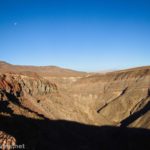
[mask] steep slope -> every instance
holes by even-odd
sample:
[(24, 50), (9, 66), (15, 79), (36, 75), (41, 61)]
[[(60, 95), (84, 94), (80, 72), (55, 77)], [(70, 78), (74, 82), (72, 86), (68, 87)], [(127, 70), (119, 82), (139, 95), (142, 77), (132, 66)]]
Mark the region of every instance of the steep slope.
[[(0, 75), (0, 91), (1, 107), (4, 106), (6, 107), (6, 103), (11, 109), (13, 113), (14, 114), (18, 114), (23, 115), (27, 117), (29, 117), (33, 116), (35, 118), (39, 118), (36, 116), (42, 115), (45, 117), (52, 119), (65, 119), (70, 120), (77, 121), (89, 124), (94, 124), (95, 120), (89, 113), (84, 106), (84, 110), (81, 109), (82, 107), (72, 99), (71, 95), (66, 93), (65, 91), (59, 90), (59, 89), (56, 84), (52, 83), (49, 81), (37, 75), (38, 76), (28, 76), (9, 73), (5, 73)], [(6, 111), (2, 112), (3, 113)]]
[[(76, 82), (70, 92), (74, 93), (74, 97), (78, 97), (79, 101), (83, 99), (85, 99), (91, 101), (89, 105), (90, 105), (92, 110), (93, 108), (99, 115), (104, 117), (109, 120), (113, 122), (112, 123), (117, 125), (121, 123), (121, 121), (127, 118), (131, 115), (140, 110), (144, 108), (150, 100), (150, 67), (144, 67), (142, 68), (133, 69), (127, 70), (114, 72), (103, 74), (104, 75), (99, 74), (81, 79)], [(148, 114), (144, 114), (143, 119), (146, 124), (143, 126), (141, 122), (141, 127), (145, 127), (149, 128), (150, 126)]]
[[(1, 106), (4, 106), (9, 105), (13, 113), (27, 115), (29, 118), (30, 116), (30, 112), (34, 111), (37, 113), (32, 113), (36, 115), (36, 114), (41, 113), (45, 114), (42, 108), (37, 104), (41, 101), (38, 99), (44, 99), (45, 96), (49, 96), (54, 93), (57, 93), (57, 87), (56, 85), (49, 82), (50, 81), (45, 80), (38, 76), (32, 76), (34, 77), (14, 74), (10, 74), (6, 73), (8, 74), (0, 74), (0, 98)], [(2, 109), (2, 113), (5, 112), (5, 109)]]

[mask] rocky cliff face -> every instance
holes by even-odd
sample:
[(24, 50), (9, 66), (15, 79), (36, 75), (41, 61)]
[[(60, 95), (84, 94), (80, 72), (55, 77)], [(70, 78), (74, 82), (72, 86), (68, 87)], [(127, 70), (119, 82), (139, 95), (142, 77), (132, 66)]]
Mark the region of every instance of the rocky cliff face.
[[(8, 73), (4, 73), (6, 74), (0, 74), (0, 101), (1, 107), (5, 107), (2, 109), (1, 109), (0, 113), (5, 113), (10, 115), (13, 113), (22, 114), (26, 115), (30, 118), (33, 114), (34, 117), (39, 116), (36, 114), (45, 114), (43, 108), (39, 105), (40, 101), (44, 101), (45, 98), (57, 93), (58, 93), (58, 90), (56, 85), (46, 80), (41, 77), (37, 76), (27, 76), (16, 74)], [(9, 105), (8, 109), (6, 106), (6, 103), (8, 107)], [(8, 110), (6, 109), (10, 110), (12, 111), (7, 111)], [(9, 113), (9, 112), (13, 112), (10, 114)]]
[(33, 77), (20, 75), (14, 74), (1, 74), (0, 77), (0, 87), (1, 91), (6, 91), (7, 93), (11, 93), (18, 97), (21, 95), (25, 94), (25, 93), (33, 96), (42, 95), (44, 95), (52, 93), (52, 92), (57, 90), (57, 86), (56, 85), (51, 83), (46, 80), (43, 79), (39, 77)]
[[(98, 114), (106, 119), (111, 121), (112, 124), (114, 124), (118, 125), (121, 121), (142, 109), (144, 109), (145, 105), (150, 102), (150, 68), (139, 68), (137, 69), (108, 73), (103, 75), (96, 75), (81, 79), (76, 83), (72, 90), (73, 91), (75, 96), (79, 96), (80, 94), (80, 100), (84, 98), (85, 97), (91, 101), (89, 105), (89, 107), (93, 110), (97, 111)], [(150, 128), (150, 123), (147, 123), (147, 128), (149, 126)], [(140, 119), (144, 118), (146, 115), (142, 117)], [(149, 117), (148, 119), (147, 117), (147, 122), (148, 122)]]

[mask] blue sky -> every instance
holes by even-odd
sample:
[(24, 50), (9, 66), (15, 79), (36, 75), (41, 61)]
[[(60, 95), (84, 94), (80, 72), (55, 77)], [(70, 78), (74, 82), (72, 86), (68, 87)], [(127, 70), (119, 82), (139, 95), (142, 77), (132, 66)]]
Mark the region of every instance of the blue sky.
[(114, 69), (120, 69), (139, 66), (150, 65), (150, 1), (148, 0), (72, 0), (0, 0), (0, 60), (3, 60), (13, 64), (28, 65), (54, 65), (78, 70), (89, 71), (96, 71)]

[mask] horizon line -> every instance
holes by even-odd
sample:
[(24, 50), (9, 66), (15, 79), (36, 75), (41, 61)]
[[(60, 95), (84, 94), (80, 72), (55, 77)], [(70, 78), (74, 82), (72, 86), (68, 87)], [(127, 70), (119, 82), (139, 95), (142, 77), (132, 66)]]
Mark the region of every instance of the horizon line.
[(34, 65), (30, 64), (32, 65), (23, 64), (19, 64), (11, 63), (5, 60), (0, 60), (0, 63), (4, 63), (10, 65), (24, 67), (55, 67), (65, 69), (76, 71), (81, 72), (85, 72), (89, 73), (87, 72), (92, 73), (103, 73), (110, 72), (119, 71), (131, 69), (142, 68), (146, 67), (150, 67), (150, 65), (142, 65), (134, 66), (133, 64), (133, 66), (117, 68), (106, 69), (92, 70), (94, 71), (80, 70), (76, 69), (63, 66), (58, 66), (60, 65), (56, 66), (58, 65)]

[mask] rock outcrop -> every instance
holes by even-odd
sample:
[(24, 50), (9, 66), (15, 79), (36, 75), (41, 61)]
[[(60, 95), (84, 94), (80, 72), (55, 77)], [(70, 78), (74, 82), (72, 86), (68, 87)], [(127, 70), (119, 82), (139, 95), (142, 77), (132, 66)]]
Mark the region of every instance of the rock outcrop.
[(9, 135), (2, 131), (0, 131), (0, 149), (4, 150), (8, 150), (13, 149), (14, 146), (15, 148), (16, 143), (16, 139), (13, 137)]
[(7, 93), (11, 93), (18, 97), (26, 93), (33, 96), (42, 95), (44, 95), (52, 93), (53, 91), (57, 91), (57, 86), (54, 84), (50, 83), (50, 82), (39, 77), (33, 77), (20, 75), (14, 74), (1, 74), (0, 77), (0, 90), (2, 91), (6, 91)]

